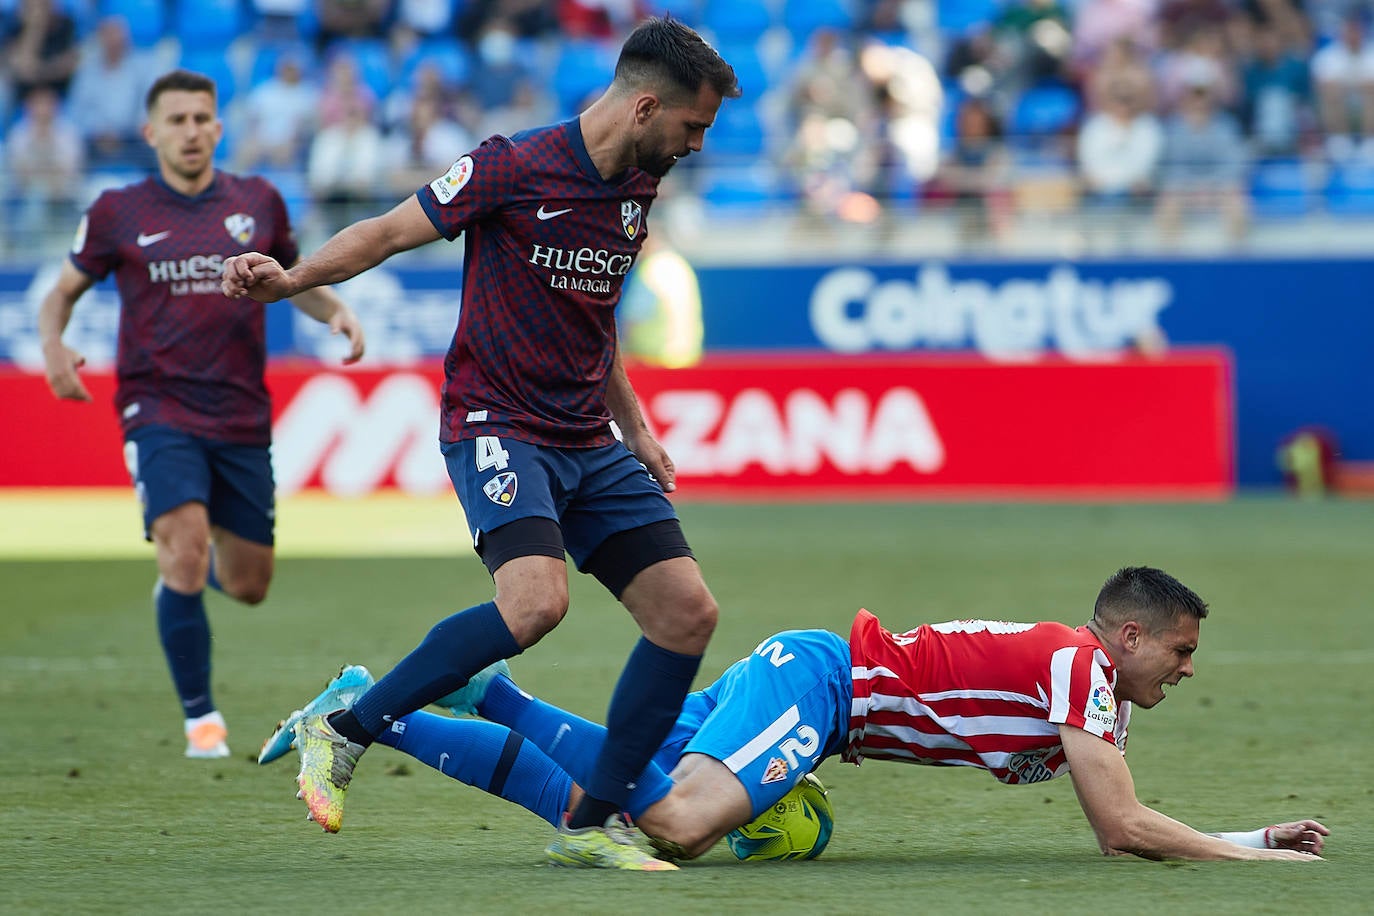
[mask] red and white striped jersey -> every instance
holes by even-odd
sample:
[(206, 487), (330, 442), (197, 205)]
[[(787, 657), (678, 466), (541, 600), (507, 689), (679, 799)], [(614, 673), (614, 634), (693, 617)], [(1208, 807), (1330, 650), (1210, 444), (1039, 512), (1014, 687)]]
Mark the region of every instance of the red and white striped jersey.
[(933, 765), (975, 766), (989, 770), (998, 780), (1010, 784), (1034, 783), (1065, 774), (1069, 769), (1058, 732), (1059, 723), (1080, 728), (1111, 742), (1124, 754), (1130, 703), (1115, 702), (1116, 668), (1097, 638), (1085, 627), (1073, 628), (1057, 622), (1024, 623), (966, 620), (924, 625), (900, 635), (885, 630), (873, 614), (861, 609), (850, 633), (853, 688), (849, 743), (843, 758), (857, 764), (867, 757)]

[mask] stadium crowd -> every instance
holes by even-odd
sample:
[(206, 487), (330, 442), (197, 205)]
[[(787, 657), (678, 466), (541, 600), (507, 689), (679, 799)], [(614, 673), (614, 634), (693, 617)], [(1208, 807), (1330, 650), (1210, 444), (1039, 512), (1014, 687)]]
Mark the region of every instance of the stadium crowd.
[(994, 244), (1026, 215), (1087, 214), (1125, 243), (1147, 231), (1152, 245), (1177, 243), (1201, 213), (1232, 243), (1241, 245), (1256, 221), (1317, 213), (1374, 215), (1374, 44), (1368, 36), (1369, 0), (0, 0), (0, 198), (4, 204), (0, 251), (10, 257), (47, 252), (67, 238), (75, 216), (103, 189), (151, 169), (151, 153), (140, 136), (143, 94), (156, 75), (178, 64), (216, 79), (227, 128), (220, 163), (229, 169), (266, 174), (283, 192), (309, 241), (382, 207), (435, 175), (486, 135), (571, 116), (604, 87), (622, 36), (645, 13), (670, 14), (702, 30), (735, 67), (746, 96), (723, 107), (703, 153), (683, 164), (674, 192), (721, 216), (787, 211), (798, 229), (815, 234), (853, 223), (889, 230), (914, 211), (952, 213), (967, 245)]

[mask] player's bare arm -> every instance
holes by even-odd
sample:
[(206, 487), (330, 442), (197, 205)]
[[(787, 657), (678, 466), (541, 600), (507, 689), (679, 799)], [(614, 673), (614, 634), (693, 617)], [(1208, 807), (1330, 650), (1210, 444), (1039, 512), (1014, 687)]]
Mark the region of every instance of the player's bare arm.
[(675, 488), (675, 467), (667, 452), (648, 430), (638, 399), (628, 378), (618, 347), (609, 375), (606, 396), (607, 405), (622, 433), (625, 444), (663, 488), (664, 492), (673, 492)]
[(320, 322), (328, 325), (332, 334), (342, 334), (351, 342), (350, 350), (343, 360), (346, 365), (356, 363), (363, 357), (365, 350), (365, 335), (361, 324), (353, 310), (330, 287), (318, 287), (303, 291), (292, 298), (292, 304), (301, 311)]
[(92, 397), (76, 372), (85, 362), (85, 356), (63, 344), (62, 336), (71, 318), (77, 301), (95, 282), (92, 278), (67, 261), (62, 266), (57, 281), (42, 301), (38, 316), (38, 328), (48, 384), (56, 397), (66, 400), (91, 401)]
[(1104, 855), (1132, 854), (1150, 859), (1225, 860), (1281, 859), (1312, 862), (1317, 856), (1290, 848), (1253, 848), (1198, 831), (1142, 804), (1137, 800), (1132, 776), (1124, 759), (1112, 744), (1076, 727), (1060, 725), (1059, 730), (1076, 794)]
[(222, 290), (226, 296), (236, 299), (246, 296), (265, 303), (294, 297), (307, 290), (345, 281), (381, 263), (394, 254), (437, 240), (440, 236), (414, 196), (384, 214), (357, 222), (341, 230), (314, 253), (287, 270), (272, 258), (255, 251), (225, 259), (222, 280)]

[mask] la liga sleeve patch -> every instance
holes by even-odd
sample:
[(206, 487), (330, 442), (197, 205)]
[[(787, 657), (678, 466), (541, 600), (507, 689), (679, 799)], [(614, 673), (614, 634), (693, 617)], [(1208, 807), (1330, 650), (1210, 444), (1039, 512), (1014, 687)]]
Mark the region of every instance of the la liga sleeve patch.
[(457, 194), (470, 180), (474, 171), (474, 163), (471, 156), (464, 155), (455, 162), (445, 174), (433, 180), (429, 185), (439, 204), (445, 205), (451, 202)]

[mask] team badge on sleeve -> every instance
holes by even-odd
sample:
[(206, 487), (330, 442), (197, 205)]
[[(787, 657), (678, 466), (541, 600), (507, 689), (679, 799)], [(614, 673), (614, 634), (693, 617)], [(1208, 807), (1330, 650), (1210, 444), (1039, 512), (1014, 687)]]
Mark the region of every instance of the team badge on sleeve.
[(470, 180), (474, 171), (474, 163), (470, 156), (465, 155), (458, 159), (444, 175), (432, 181), (429, 186), (435, 195), (439, 203), (445, 205), (451, 202), (457, 194)]
[(642, 207), (637, 201), (628, 200), (621, 203), (621, 212), (622, 226), (628, 239), (634, 240), (639, 234), (642, 223)]
[(483, 487), (484, 494), (494, 503), (500, 506), (508, 506), (512, 504), (515, 498), (517, 490), (517, 478), (516, 473), (507, 471), (500, 473), (486, 483)]
[(247, 245), (256, 231), (256, 221), (251, 215), (240, 213), (234, 213), (224, 219), (224, 227), (231, 237), (241, 244)]

